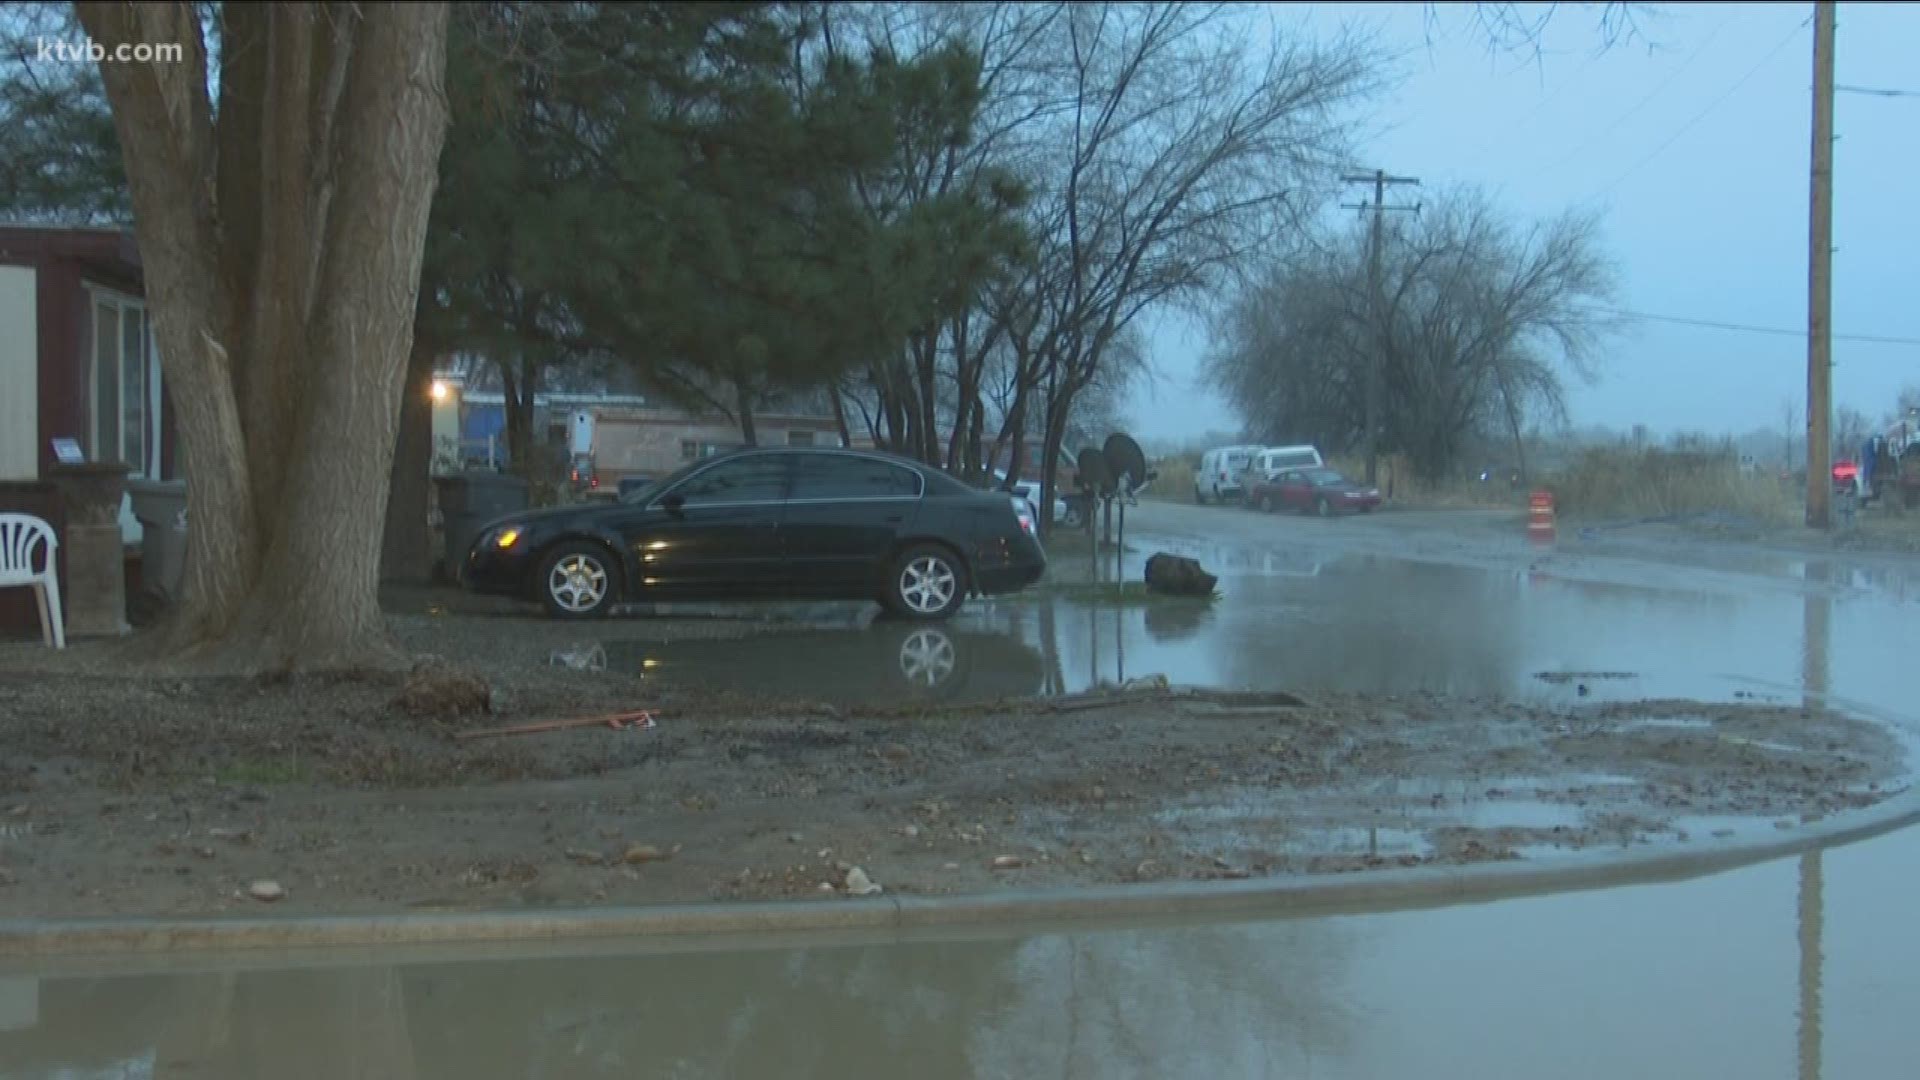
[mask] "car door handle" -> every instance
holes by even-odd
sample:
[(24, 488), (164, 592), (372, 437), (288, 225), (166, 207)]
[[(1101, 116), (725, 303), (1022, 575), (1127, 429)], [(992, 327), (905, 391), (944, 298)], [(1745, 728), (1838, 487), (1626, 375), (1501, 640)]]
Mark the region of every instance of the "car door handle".
[(904, 514), (892, 514), (886, 516), (884, 520), (890, 524), (898, 524), (904, 521)]

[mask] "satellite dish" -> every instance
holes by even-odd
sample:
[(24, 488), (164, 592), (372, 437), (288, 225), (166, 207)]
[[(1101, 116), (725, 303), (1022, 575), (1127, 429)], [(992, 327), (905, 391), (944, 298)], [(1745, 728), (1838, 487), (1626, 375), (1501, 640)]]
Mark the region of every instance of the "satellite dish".
[(1097, 449), (1088, 448), (1081, 451), (1077, 459), (1078, 480), (1080, 487), (1104, 496), (1113, 493), (1116, 487), (1115, 477), (1103, 452)]
[(1146, 458), (1142, 449), (1136, 441), (1124, 433), (1115, 433), (1106, 440), (1103, 455), (1117, 488), (1121, 486), (1120, 479), (1125, 478), (1124, 488), (1130, 493), (1146, 484), (1147, 478)]

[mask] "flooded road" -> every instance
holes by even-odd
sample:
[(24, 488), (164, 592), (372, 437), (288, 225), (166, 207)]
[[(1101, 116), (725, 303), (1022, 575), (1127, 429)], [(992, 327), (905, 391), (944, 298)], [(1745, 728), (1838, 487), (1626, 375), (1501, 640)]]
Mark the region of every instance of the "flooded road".
[(288, 1078), (887, 1077), (951, 1077), (1257, 1077), (1617, 1080), (1624, 1077), (1878, 1078), (1910, 1075), (1920, 1044), (1911, 1018), (1920, 1013), (1920, 921), (1911, 916), (1920, 863), (1920, 829), (1693, 881), (1521, 899), (1475, 906), (1261, 922), (1064, 933), (1010, 926), (964, 938), (746, 948), (720, 943), (593, 942), (569, 954), (486, 960), (450, 954), (404, 962), (278, 968), (271, 956), (246, 956), (241, 966), (190, 974), (24, 976), (0, 971), (0, 1075), (13, 1080), (104, 1078)]
[[(1123, 573), (1137, 582), (1147, 555), (1160, 550), (1195, 557), (1221, 578), (1219, 601), (1104, 605), (1047, 590), (979, 604), (950, 625), (928, 627), (850, 620), (847, 629), (771, 634), (745, 641), (623, 642), (611, 632), (600, 662), (686, 685), (751, 685), (770, 693), (857, 702), (909, 697), (954, 701), (1066, 692), (1158, 673), (1179, 684), (1251, 690), (1409, 692), (1551, 700), (1677, 697), (1726, 700), (1738, 695), (1788, 701), (1810, 692), (1901, 715), (1920, 713), (1907, 668), (1920, 652), (1920, 571), (1745, 554), (1723, 556), (1711, 568), (1581, 556), (1577, 547), (1530, 551), (1521, 536), (1491, 538), (1454, 551), (1416, 534), (1396, 536), (1390, 514), (1362, 522), (1306, 520), (1145, 503), (1132, 513)], [(1089, 556), (1060, 542), (1050, 578), (1085, 579)]]

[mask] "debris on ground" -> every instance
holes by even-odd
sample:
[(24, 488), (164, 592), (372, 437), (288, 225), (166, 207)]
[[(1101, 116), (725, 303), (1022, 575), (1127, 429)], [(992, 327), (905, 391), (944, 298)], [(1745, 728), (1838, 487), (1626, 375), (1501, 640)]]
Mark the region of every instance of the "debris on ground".
[(248, 893), (253, 899), (264, 902), (276, 902), (284, 899), (287, 894), (285, 889), (278, 882), (271, 880), (259, 880), (254, 882), (249, 886)]
[(628, 846), (623, 855), (621, 861), (628, 865), (636, 865), (659, 861), (665, 857), (656, 845), (636, 843)]
[(1144, 579), (1150, 591), (1170, 596), (1211, 597), (1218, 583), (1218, 577), (1205, 571), (1197, 560), (1162, 552), (1149, 557), (1144, 568)]
[(656, 723), (652, 712), (646, 709), (628, 712), (597, 716), (544, 721), (509, 727), (463, 731), (455, 737), (463, 741), (481, 738), (540, 733), (604, 726), (617, 730), (629, 729), (642, 730), (654, 728)]
[(864, 869), (856, 866), (847, 871), (844, 883), (845, 891), (852, 896), (866, 896), (882, 893), (882, 886), (870, 879)]
[(487, 680), (457, 668), (438, 658), (426, 658), (415, 664), (394, 702), (395, 707), (417, 719), (452, 719), (468, 715), (492, 713), (494, 700), (493, 690)]

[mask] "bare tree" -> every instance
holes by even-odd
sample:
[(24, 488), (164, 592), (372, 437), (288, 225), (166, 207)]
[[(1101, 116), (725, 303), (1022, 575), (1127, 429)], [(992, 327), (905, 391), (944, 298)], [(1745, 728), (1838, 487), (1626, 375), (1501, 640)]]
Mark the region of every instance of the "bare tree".
[(210, 92), (208, 39), (198, 4), (79, 3), (78, 14), (89, 36), (109, 51), (138, 43), (180, 43), (186, 61), (101, 64), (128, 179), (156, 334), (177, 409), (183, 470), (190, 478), (190, 529), (177, 642), (211, 648), (207, 659), (247, 667), (319, 668), (394, 660), (377, 600), (382, 524), (415, 313), (423, 244), (448, 112), (443, 90), (447, 5), (224, 4), (217, 11), (218, 109)]
[(1077, 397), (1097, 379), (1119, 335), (1143, 313), (1160, 305), (1204, 302), (1226, 279), (1296, 226), (1300, 210), (1317, 202), (1314, 189), (1328, 182), (1344, 151), (1345, 108), (1372, 88), (1370, 53), (1356, 41), (1344, 38), (1323, 46), (1275, 38), (1262, 50), (1225, 21), (1237, 12), (1229, 5), (1170, 4), (1073, 6), (1064, 21), (1064, 109), (1036, 195), (1041, 271), (1032, 277), (1036, 335), (1029, 363), (1016, 380), (1015, 414), (1023, 414), (1027, 396), (1037, 394), (1044, 418), (1042, 498), (1053, 498), (1056, 462)]
[[(1429, 44), (1444, 31), (1442, 24), (1449, 13), (1462, 15), (1477, 35), (1493, 53), (1524, 54), (1537, 62), (1544, 56), (1547, 31), (1566, 5), (1558, 2), (1543, 3), (1480, 2), (1462, 5), (1428, 3), (1424, 9), (1426, 34)], [(1572, 5), (1587, 14), (1598, 36), (1595, 52), (1604, 52), (1622, 44), (1648, 40), (1647, 24), (1656, 17), (1654, 5), (1623, 0), (1603, 0)]]
[(1247, 8), (1223, 4), (891, 4), (852, 9), (842, 25), (859, 28), (868, 46), (912, 56), (959, 41), (978, 59), (981, 101), (971, 140), (962, 147), (929, 146), (918, 167), (874, 196), (889, 211), (961, 187), (1014, 179), (1021, 185), (1030, 247), (975, 300), (917, 336), (903, 356), (878, 359), (868, 381), (875, 431), (897, 448), (970, 475), (986, 460), (1007, 460), (1018, 473), (1029, 434), (1040, 442), (1040, 479), (1050, 498), (1058, 454), (1079, 411), (1076, 400), (1100, 384), (1124, 332), (1142, 313), (1167, 303), (1201, 305), (1256, 252), (1265, 252), (1290, 231), (1342, 159), (1346, 106), (1372, 89), (1373, 58), (1357, 39), (1341, 38), (1324, 45), (1248, 34)]
[(1849, 407), (1841, 407), (1836, 412), (1833, 427), (1836, 458), (1854, 458), (1873, 432), (1873, 424), (1864, 413), (1857, 409)]
[(1267, 277), (1239, 296), (1217, 334), (1209, 366), (1252, 430), (1271, 440), (1304, 439), (1346, 450), (1363, 440), (1366, 372), (1377, 357), (1388, 387), (1384, 422), (1387, 447), (1414, 455), (1415, 470), (1432, 479), (1445, 471), (1474, 437), (1500, 433), (1524, 461), (1524, 427), (1529, 417), (1564, 420), (1563, 381), (1593, 377), (1594, 349), (1614, 324), (1591, 305), (1612, 297), (1613, 275), (1597, 251), (1592, 218), (1570, 215), (1522, 229), (1508, 224), (1480, 197), (1470, 192), (1444, 196), (1417, 224), (1393, 229), (1383, 241), (1380, 304), (1370, 303), (1366, 237), (1358, 230), (1347, 232), (1308, 256), (1273, 265)]

